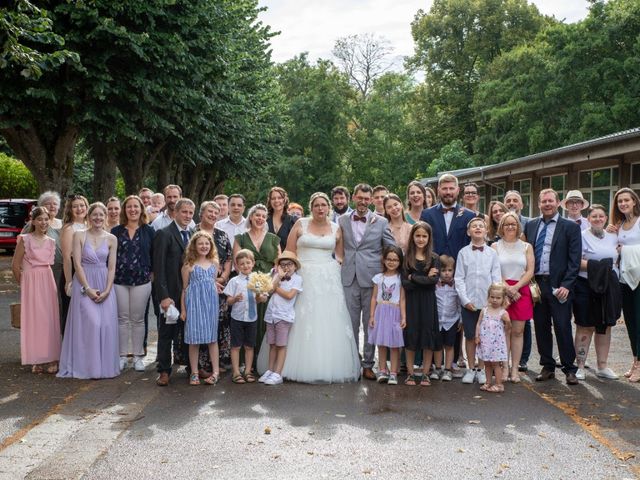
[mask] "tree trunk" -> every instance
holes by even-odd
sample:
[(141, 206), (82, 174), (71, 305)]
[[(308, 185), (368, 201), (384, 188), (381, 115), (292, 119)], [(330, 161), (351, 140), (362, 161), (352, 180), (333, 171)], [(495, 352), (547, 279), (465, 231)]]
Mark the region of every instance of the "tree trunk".
[(93, 197), (106, 203), (107, 199), (115, 194), (116, 169), (117, 167), (115, 146), (110, 144), (105, 143), (98, 140), (89, 141), (94, 160)]
[(65, 124), (57, 129), (48, 142), (32, 124), (27, 129), (17, 126), (0, 129), (0, 132), (18, 159), (22, 161), (32, 174), (37, 182), (40, 191), (51, 190), (58, 191), (63, 198), (71, 188), (73, 181), (73, 159), (79, 131), (78, 126)]
[[(165, 142), (161, 142), (156, 145), (143, 145), (133, 150), (133, 155), (127, 155), (125, 154), (116, 156), (116, 163), (123, 177), (125, 184), (125, 191), (126, 195), (137, 194), (144, 185), (144, 181), (151, 166), (156, 160), (164, 148)], [(162, 166), (159, 166), (159, 170), (162, 170)]]

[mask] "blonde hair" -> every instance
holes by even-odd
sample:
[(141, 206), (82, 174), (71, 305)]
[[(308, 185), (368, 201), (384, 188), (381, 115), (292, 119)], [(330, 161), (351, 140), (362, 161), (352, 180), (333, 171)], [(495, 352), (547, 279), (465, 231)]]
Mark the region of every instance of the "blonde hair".
[(522, 226), (519, 219), (518, 215), (514, 212), (508, 211), (510, 212), (505, 213), (499, 223), (497, 230), (497, 234), (502, 238), (504, 237), (504, 223), (507, 218), (511, 218), (515, 219), (516, 223), (516, 238), (519, 239), (522, 234)]
[(492, 291), (498, 291), (502, 293), (503, 299), (502, 306), (506, 308), (508, 306), (507, 289), (507, 285), (503, 283), (501, 283), (495, 282), (497, 283), (493, 283), (489, 286), (487, 294), (487, 299), (490, 296)]
[(240, 249), (236, 254), (234, 258), (234, 262), (236, 263), (240, 260), (244, 258), (248, 258), (253, 262), (255, 263), (255, 259), (254, 255), (252, 251), (248, 249)]
[(332, 214), (331, 202), (326, 194), (322, 192), (315, 192), (315, 193), (311, 195), (309, 203), (309, 211), (311, 212), (314, 204), (317, 199), (320, 198), (324, 199), (327, 203), (328, 207), (328, 211), (326, 219), (328, 223), (330, 220), (331, 212)]
[(205, 258), (218, 266), (219, 260), (216, 247), (213, 239), (211, 235), (204, 231), (198, 231), (193, 234), (185, 250), (185, 254), (184, 263), (190, 266), (194, 265), (198, 258), (198, 254), (196, 245), (197, 239), (204, 238), (209, 241), (210, 247), (209, 253), (208, 253)]

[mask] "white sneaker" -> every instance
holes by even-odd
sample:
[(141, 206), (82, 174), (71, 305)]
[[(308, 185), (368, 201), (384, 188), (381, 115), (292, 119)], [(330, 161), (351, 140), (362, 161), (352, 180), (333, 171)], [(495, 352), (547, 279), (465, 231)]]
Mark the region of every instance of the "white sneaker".
[(586, 373), (584, 369), (582, 368), (578, 368), (575, 375), (578, 380), (585, 380), (586, 378)]
[(458, 368), (452, 368), (452, 377), (457, 379), (459, 378), (463, 378), (463, 377), (465, 373), (462, 369)]
[(258, 380), (258, 382), (263, 383), (267, 382), (266, 381), (274, 372), (270, 371), (272, 370), (267, 370)]
[(462, 383), (467, 384), (473, 384), (475, 380), (476, 376), (476, 374), (475, 370), (471, 369), (467, 369), (466, 372), (462, 378)]
[(487, 381), (486, 375), (484, 370), (477, 370), (476, 373), (476, 378), (477, 382), (481, 385), (485, 384)]
[(120, 370), (124, 370), (127, 367), (128, 363), (128, 357), (124, 356), (120, 356), (120, 360), (119, 364), (120, 366)]
[(264, 384), (267, 385), (278, 385), (283, 383), (283, 379), (281, 375), (275, 372), (272, 372), (270, 376), (264, 380)]
[(440, 380), (440, 370), (438, 369), (433, 369), (428, 377), (432, 380)]
[(602, 378), (614, 380), (618, 379), (619, 377), (613, 370), (608, 367), (607, 367), (603, 369), (597, 369), (596, 372), (596, 376), (600, 378)]
[(451, 371), (446, 369), (443, 372), (441, 379), (443, 381), (447, 381), (445, 382), (452, 381), (453, 376)]
[(144, 363), (143, 358), (142, 356), (135, 356), (134, 358), (134, 362), (133, 366), (135, 371), (139, 372), (143, 372), (145, 371), (145, 367)]

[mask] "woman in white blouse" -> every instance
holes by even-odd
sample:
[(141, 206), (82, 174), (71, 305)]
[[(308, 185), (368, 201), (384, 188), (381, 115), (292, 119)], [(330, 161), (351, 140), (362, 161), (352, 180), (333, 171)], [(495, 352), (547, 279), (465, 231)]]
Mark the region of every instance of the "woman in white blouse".
[[(592, 338), (595, 331), (595, 347), (597, 359), (596, 375), (601, 378), (617, 379), (618, 375), (607, 366), (611, 337), (611, 326), (616, 324), (617, 318), (605, 318), (605, 325), (596, 325), (590, 311), (590, 297), (595, 294), (590, 290), (587, 272), (588, 261), (610, 258), (614, 265), (618, 256), (617, 249), (618, 239), (616, 234), (606, 232), (607, 214), (603, 205), (593, 204), (589, 212), (588, 219), (590, 224), (588, 228), (582, 231), (582, 257), (579, 275), (575, 283), (573, 306), (574, 320), (576, 325), (575, 340), (576, 357), (578, 369), (575, 376), (580, 380), (586, 379), (585, 364)], [(617, 269), (613, 268), (617, 275)]]
[(507, 212), (502, 216), (496, 232), (499, 240), (491, 245), (497, 251), (500, 264), (503, 281), (508, 285), (507, 292), (510, 302), (507, 311), (512, 322), (511, 334), (506, 338), (511, 357), (511, 373), (505, 377), (515, 383), (520, 382), (518, 369), (523, 347), (523, 334), (526, 321), (533, 317), (533, 304), (529, 288), (529, 284), (534, 272), (535, 260), (533, 250), (529, 244), (521, 240), (522, 228), (517, 215), (513, 212)]

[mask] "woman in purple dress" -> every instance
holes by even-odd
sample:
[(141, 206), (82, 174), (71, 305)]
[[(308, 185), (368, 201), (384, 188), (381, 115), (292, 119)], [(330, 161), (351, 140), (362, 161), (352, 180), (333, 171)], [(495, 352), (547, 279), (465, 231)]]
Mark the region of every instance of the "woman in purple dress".
[(116, 237), (104, 230), (107, 214), (107, 210), (103, 203), (97, 202), (90, 206), (88, 212), (89, 230), (76, 232), (73, 237), (73, 258), (75, 269), (72, 284), (71, 300), (61, 355), (59, 377), (87, 378), (112, 378), (120, 374), (119, 359), (118, 324), (116, 298), (112, 291), (115, 273), (117, 242)]

